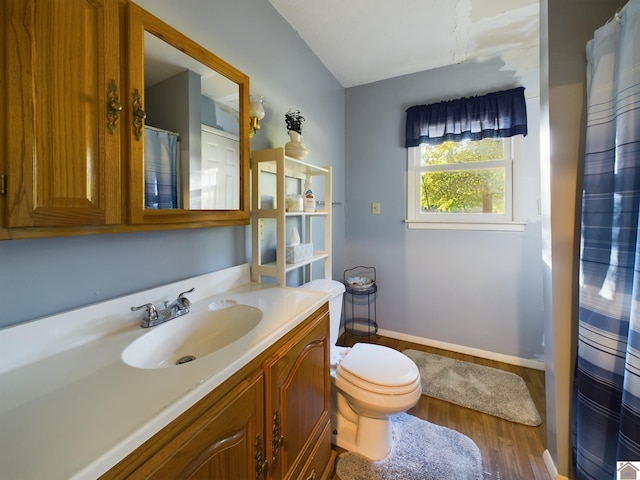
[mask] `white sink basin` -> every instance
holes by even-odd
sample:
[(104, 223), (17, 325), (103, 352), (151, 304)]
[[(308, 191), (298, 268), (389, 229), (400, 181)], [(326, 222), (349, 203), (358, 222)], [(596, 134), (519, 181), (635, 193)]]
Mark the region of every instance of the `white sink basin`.
[(256, 327), (262, 318), (263, 313), (260, 309), (246, 305), (234, 305), (221, 309), (212, 306), (209, 311), (188, 314), (155, 327), (151, 327), (150, 331), (129, 344), (122, 352), (122, 360), (129, 365), (137, 368), (150, 369), (174, 367), (196, 360), (212, 353), (230, 344), (239, 339)]

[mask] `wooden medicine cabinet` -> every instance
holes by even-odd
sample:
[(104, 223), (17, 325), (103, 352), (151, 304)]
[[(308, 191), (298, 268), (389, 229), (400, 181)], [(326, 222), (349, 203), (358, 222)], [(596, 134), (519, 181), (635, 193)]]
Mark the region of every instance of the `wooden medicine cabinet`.
[(0, 64), (5, 75), (0, 100), (3, 127), (0, 131), (0, 239), (21, 238), (249, 224), (249, 122), (248, 113), (249, 77), (154, 16), (127, 0), (4, 0), (0, 5), (2, 41)]

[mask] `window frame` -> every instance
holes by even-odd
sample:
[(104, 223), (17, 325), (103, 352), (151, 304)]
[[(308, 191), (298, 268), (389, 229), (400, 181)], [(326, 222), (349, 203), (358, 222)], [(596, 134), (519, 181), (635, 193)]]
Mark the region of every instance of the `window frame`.
[[(447, 229), (524, 231), (525, 222), (520, 221), (520, 193), (517, 187), (520, 183), (520, 171), (519, 164), (523, 154), (522, 147), (523, 135), (517, 135), (509, 138), (502, 138), (503, 148), (503, 156), (502, 160), (432, 166), (421, 166), (421, 146), (407, 147), (407, 217), (406, 222), (409, 229)], [(471, 170), (497, 166), (505, 168), (505, 210), (504, 214), (484, 213), (444, 213), (422, 212), (420, 206), (420, 186), (422, 174), (427, 171), (441, 171), (466, 169)]]

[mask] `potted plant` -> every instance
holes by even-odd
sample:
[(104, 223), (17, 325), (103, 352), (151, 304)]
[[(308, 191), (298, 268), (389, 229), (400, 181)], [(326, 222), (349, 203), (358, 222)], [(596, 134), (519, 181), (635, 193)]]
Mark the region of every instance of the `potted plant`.
[(295, 110), (289, 109), (289, 111), (285, 113), (285, 120), (288, 133), (290, 137), (290, 141), (285, 144), (285, 151), (286, 155), (297, 159), (302, 160), (308, 155), (309, 151), (304, 144), (304, 141), (302, 135), (302, 123), (306, 120), (301, 114), (299, 110)]
[(302, 133), (302, 123), (306, 120), (301, 114), (299, 110), (294, 111), (290, 109), (285, 114), (285, 120), (287, 127), (287, 132), (292, 132), (290, 131), (296, 132), (301, 135)]

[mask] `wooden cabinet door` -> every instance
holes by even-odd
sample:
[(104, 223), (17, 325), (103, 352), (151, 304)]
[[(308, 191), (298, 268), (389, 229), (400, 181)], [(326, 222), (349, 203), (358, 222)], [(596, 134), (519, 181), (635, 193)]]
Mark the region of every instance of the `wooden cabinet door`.
[(262, 404), (264, 383), (262, 374), (258, 374), (242, 382), (196, 421), (192, 423), (135, 472), (129, 479), (152, 479), (156, 480), (179, 479), (205, 480), (214, 479), (256, 479), (256, 453), (260, 454), (264, 444), (263, 427), (264, 421)]
[[(269, 479), (286, 479), (299, 478), (318, 441), (329, 422), (330, 383), (329, 378), (328, 310), (322, 309), (314, 314), (316, 318), (289, 343), (285, 345), (265, 361), (263, 365), (266, 387), (265, 409), (267, 437), (266, 451), (269, 464)], [(330, 444), (326, 443), (325, 449), (330, 449)]]
[[(138, 127), (127, 130), (127, 219), (128, 223), (153, 225), (178, 224), (233, 225), (249, 224), (249, 124), (248, 115), (249, 77), (166, 23), (133, 3), (129, 3), (127, 18), (127, 57), (128, 97), (138, 99), (131, 115), (132, 123)], [(222, 174), (218, 172), (218, 182), (229, 183), (228, 191), (237, 194), (227, 206), (198, 205), (206, 173), (201, 168), (201, 141), (202, 129), (200, 101), (202, 93), (200, 74), (219, 79), (214, 83), (225, 84), (224, 97), (229, 98), (237, 97), (239, 102), (238, 123), (238, 140), (235, 144), (238, 164), (237, 175), (222, 181)], [(171, 163), (178, 172), (177, 179), (165, 179), (166, 184), (175, 188), (177, 198), (174, 206), (155, 208), (145, 205), (145, 188), (147, 167), (154, 171), (152, 158), (146, 160), (144, 126), (148, 120), (152, 125), (181, 134), (180, 146), (181, 154)], [(148, 65), (154, 65), (157, 71), (185, 72), (187, 66), (191, 69), (189, 79), (184, 77), (183, 89), (173, 84), (158, 98), (160, 83), (150, 75), (154, 69)], [(154, 95), (147, 96), (145, 86), (155, 83), (156, 98), (147, 104), (147, 98), (153, 99)], [(143, 120), (134, 113), (141, 110), (149, 112), (149, 117)], [(166, 64), (158, 63), (158, 44)], [(170, 94), (175, 103), (165, 97)], [(235, 155), (227, 161), (236, 161)], [(206, 93), (212, 98), (213, 93)]]
[(120, 122), (110, 129), (109, 88), (115, 89), (112, 100), (122, 93), (120, 82), (119, 7), (117, 0), (3, 0), (1, 15), (6, 83), (4, 90), (6, 110), (2, 124), (6, 158), (6, 192), (5, 227), (104, 225), (120, 223), (121, 214), (120, 185)]

